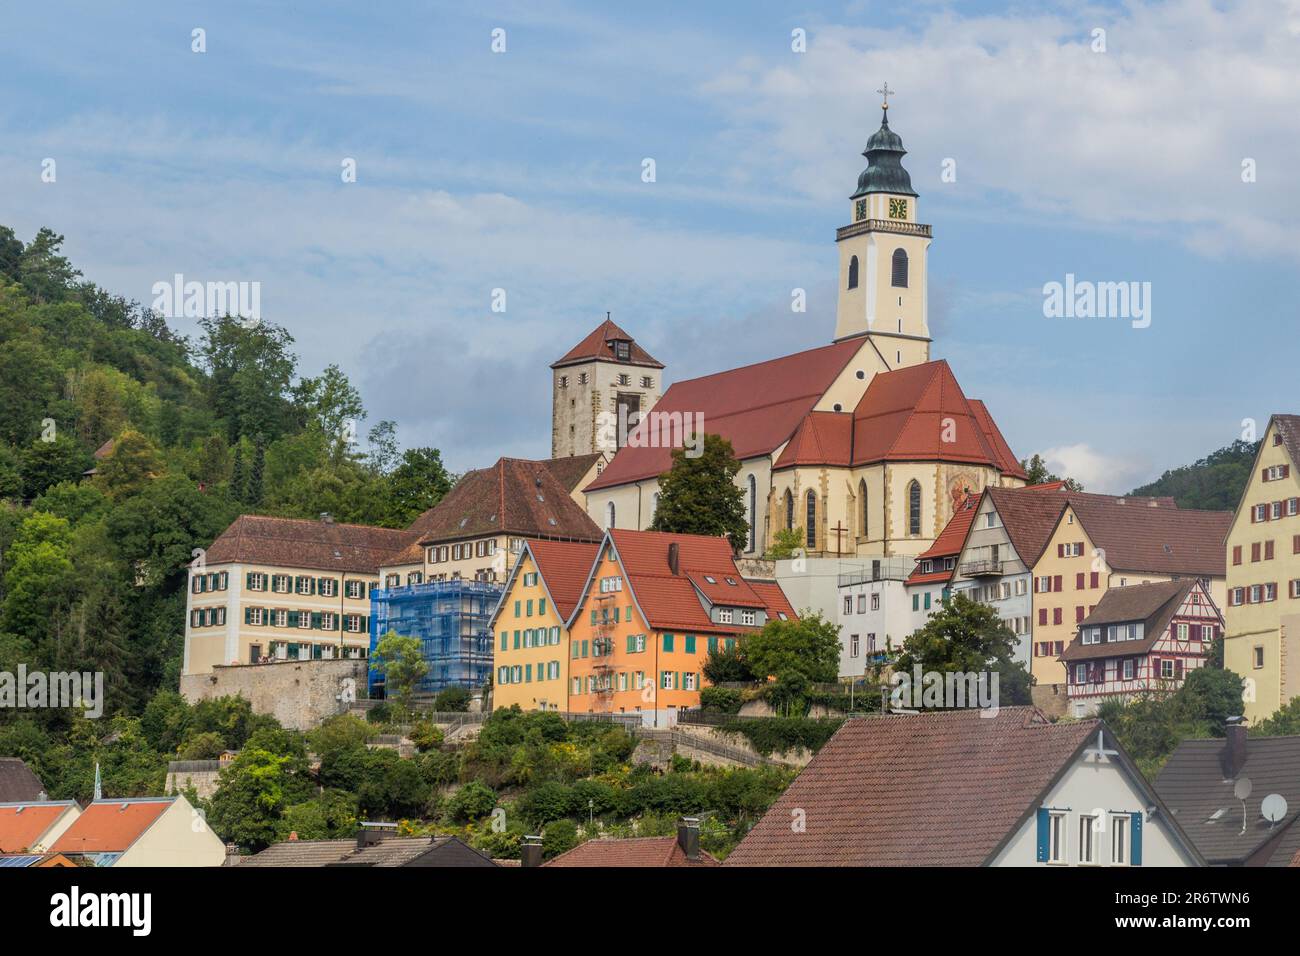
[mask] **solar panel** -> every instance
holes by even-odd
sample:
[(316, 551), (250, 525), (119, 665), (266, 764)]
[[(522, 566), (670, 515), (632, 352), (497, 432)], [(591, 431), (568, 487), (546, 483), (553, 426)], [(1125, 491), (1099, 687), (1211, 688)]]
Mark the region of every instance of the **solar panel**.
[(0, 868), (8, 867), (12, 868), (17, 867), (28, 867), (38, 862), (42, 859), (41, 855), (16, 855), (12, 856), (0, 856)]

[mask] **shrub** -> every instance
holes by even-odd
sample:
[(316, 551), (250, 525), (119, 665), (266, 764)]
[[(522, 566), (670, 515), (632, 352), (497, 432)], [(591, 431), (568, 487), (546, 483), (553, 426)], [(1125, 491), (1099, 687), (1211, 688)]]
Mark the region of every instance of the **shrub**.
[(418, 721), (412, 727), (409, 736), (418, 751), (424, 753), (440, 747), (444, 739), (442, 731), (429, 721)]
[(577, 826), (570, 820), (562, 819), (551, 822), (547, 825), (543, 833), (543, 856), (548, 859), (552, 858), (577, 846), (579, 842)]
[(705, 687), (700, 692), (701, 707), (704, 711), (728, 714), (737, 714), (745, 701), (742, 692), (736, 689), (720, 687)]
[(480, 782), (475, 780), (464, 785), (452, 796), (448, 803), (448, 811), (456, 821), (475, 821), (487, 815), (496, 807), (497, 797), (495, 792)]
[(445, 689), (436, 695), (434, 699), (434, 709), (439, 712), (464, 712), (468, 711), (471, 696), (468, 690), (462, 687), (453, 686)]
[(783, 754), (795, 749), (804, 748), (812, 752), (818, 751), (843, 724), (842, 718), (769, 717), (737, 720), (718, 728), (723, 734), (743, 736), (758, 753), (768, 756), (775, 752)]

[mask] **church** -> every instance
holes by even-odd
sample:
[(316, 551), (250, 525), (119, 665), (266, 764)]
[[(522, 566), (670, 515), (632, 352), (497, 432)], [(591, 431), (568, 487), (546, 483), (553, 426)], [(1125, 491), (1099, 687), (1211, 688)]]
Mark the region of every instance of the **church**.
[(553, 365), (553, 457), (616, 451), (612, 459), (583, 490), (588, 515), (601, 527), (647, 529), (657, 506), (660, 476), (670, 468), (672, 447), (619, 437), (611, 447), (599, 423), (619, 417), (654, 428), (651, 418), (702, 423), (704, 431), (728, 438), (741, 465), (736, 481), (744, 491), (749, 531), (744, 557), (761, 557), (782, 530), (797, 529), (807, 557), (916, 557), (932, 544), (965, 496), (990, 487), (1022, 487), (1027, 477), (982, 401), (966, 397), (946, 360), (930, 360), (926, 260), (933, 230), (919, 220), (918, 197), (901, 159), (906, 155), (900, 136), (890, 128), (886, 101), (881, 124), (863, 150), (867, 164), (849, 201), (850, 222), (837, 230), (839, 286), (834, 337), (828, 345), (663, 387), (664, 367), (609, 318)]

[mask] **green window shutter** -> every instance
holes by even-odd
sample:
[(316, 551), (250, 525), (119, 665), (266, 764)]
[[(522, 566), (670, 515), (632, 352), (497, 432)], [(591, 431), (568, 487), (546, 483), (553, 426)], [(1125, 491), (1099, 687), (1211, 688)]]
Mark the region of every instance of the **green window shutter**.
[(708, 639), (708, 649), (709, 653), (714, 653), (717, 649), (717, 642), (718, 640), (716, 636), (710, 636)]
[(519, 599), (514, 602), (514, 616), (517, 618), (521, 616), (521, 611), (522, 603)]
[(695, 672), (694, 679), (694, 683), (696, 691), (699, 691), (702, 687), (701, 675), (700, 672)]
[(508, 649), (508, 631), (502, 631), (500, 635), (500, 648), (503, 652)]
[(521, 636), (521, 632), (518, 630), (514, 630), (513, 635), (513, 649), (520, 649)]
[(321, 612), (311, 612), (311, 622), (312, 629), (321, 629), (322, 625), (321, 616)]
[(571, 659), (578, 659), (580, 649), (579, 645), (577, 641), (571, 641)]
[(686, 653), (695, 653), (696, 647), (696, 637), (693, 635), (686, 635), (684, 639), (685, 643), (685, 649)]
[(663, 652), (668, 653), (674, 651), (674, 635), (670, 633), (665, 633), (663, 636), (662, 644)]
[(546, 611), (546, 601), (545, 597), (538, 600), (538, 612), (539, 616), (545, 615)]
[(591, 612), (591, 616), (590, 623), (593, 625), (597, 623), (597, 613), (594, 608)]
[(244, 624), (251, 624), (251, 607), (245, 607), (244, 612)]
[(295, 610), (289, 610), (287, 618), (287, 626), (292, 627), (297, 627), (299, 624), (299, 616), (300, 612)]
[(248, 572), (246, 575), (245, 587), (250, 590), (252, 589), (253, 572)]
[(635, 641), (634, 636), (629, 634), (626, 639), (626, 650), (629, 654), (634, 652)]

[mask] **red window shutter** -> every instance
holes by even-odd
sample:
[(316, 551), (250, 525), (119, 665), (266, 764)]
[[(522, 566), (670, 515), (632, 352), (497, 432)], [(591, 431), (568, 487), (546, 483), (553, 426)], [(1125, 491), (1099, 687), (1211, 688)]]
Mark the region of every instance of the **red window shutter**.
[(1085, 585), (1085, 574), (1079, 571), (1076, 575), (1076, 589), (1084, 589)]
[(1076, 606), (1076, 622), (1082, 622), (1085, 615), (1083, 606)]
[(1094, 589), (1099, 587), (1099, 572), (1093, 571), (1090, 576), (1090, 588)]
[(1047, 609), (1041, 608), (1039, 611), (1039, 625), (1047, 625)]
[(1053, 624), (1062, 624), (1062, 609), (1058, 607), (1053, 609)]
[(1053, 578), (1053, 584), (1052, 586), (1054, 591), (1059, 592), (1062, 590), (1062, 575), (1055, 575)]
[(1300, 535), (1294, 535), (1293, 538), (1293, 553), (1300, 553)]
[(1058, 558), (1064, 557), (1064, 543), (1058, 543)]
[(1272, 560), (1274, 557), (1274, 542), (1271, 540), (1267, 540), (1264, 547), (1265, 552), (1264, 556), (1266, 560)]
[(1233, 546), (1233, 565), (1239, 565), (1242, 563), (1242, 550), (1241, 546)]
[(1253, 542), (1251, 548), (1251, 562), (1257, 562), (1260, 560), (1260, 542)]

